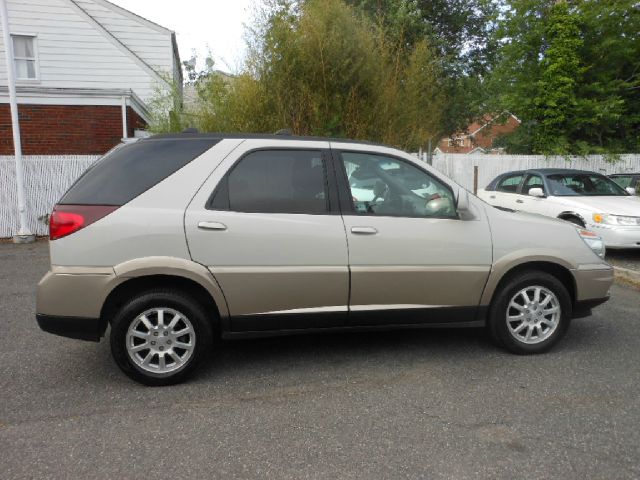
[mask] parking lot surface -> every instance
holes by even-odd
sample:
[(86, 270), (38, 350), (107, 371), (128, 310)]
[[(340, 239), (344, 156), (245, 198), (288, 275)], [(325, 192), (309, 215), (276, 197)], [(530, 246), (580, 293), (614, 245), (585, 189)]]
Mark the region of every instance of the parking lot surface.
[(619, 479), (640, 478), (640, 292), (614, 286), (611, 301), (597, 309), (594, 316), (574, 322), (565, 340), (547, 355), (514, 356), (492, 346), (482, 330), (430, 330), (384, 333), (320, 335), (220, 343), (198, 376), (182, 386), (149, 389), (131, 382), (111, 361), (107, 341), (97, 344), (61, 338), (39, 331), (34, 320), (36, 283), (49, 266), (46, 242), (26, 246), (0, 245), (0, 478), (237, 478), (426, 479), (505, 478)]
[(640, 272), (640, 250), (608, 250), (607, 253), (606, 258), (609, 263), (615, 266), (624, 268)]

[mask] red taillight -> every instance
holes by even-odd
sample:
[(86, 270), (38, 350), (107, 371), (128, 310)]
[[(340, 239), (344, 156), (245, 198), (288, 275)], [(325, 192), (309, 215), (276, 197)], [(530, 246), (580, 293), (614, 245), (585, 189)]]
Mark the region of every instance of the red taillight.
[(118, 206), (90, 205), (56, 205), (50, 217), (50, 240), (55, 240), (71, 234), (91, 224), (104, 217), (118, 208)]

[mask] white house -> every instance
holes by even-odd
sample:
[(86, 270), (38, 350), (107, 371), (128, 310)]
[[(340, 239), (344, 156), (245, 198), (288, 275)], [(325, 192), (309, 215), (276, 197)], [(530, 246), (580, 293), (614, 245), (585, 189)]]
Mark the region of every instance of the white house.
[[(28, 155), (67, 154), (102, 154), (127, 136), (133, 136), (135, 129), (144, 128), (149, 119), (148, 102), (159, 88), (165, 88), (173, 82), (182, 88), (182, 71), (174, 32), (105, 0), (6, 0), (15, 67), (23, 152)], [(5, 46), (0, 35), (0, 148), (0, 156), (13, 154), (5, 61)]]

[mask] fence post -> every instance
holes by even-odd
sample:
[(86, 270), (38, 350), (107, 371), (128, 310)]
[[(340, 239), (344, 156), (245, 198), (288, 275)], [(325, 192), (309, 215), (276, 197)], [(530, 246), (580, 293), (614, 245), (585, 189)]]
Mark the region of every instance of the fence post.
[(473, 175), (473, 191), (474, 195), (477, 195), (478, 185), (478, 170), (479, 170), (477, 165), (474, 166)]

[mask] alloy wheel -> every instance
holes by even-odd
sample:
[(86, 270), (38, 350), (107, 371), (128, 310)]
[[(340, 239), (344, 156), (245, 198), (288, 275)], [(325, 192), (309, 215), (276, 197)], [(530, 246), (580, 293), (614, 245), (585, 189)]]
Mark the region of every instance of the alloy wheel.
[(126, 347), (128, 355), (138, 367), (147, 372), (161, 375), (170, 373), (178, 370), (186, 364), (194, 353), (196, 338), (193, 326), (187, 317), (179, 311), (169, 308), (152, 308), (138, 315), (129, 326), (126, 336)]
[(518, 291), (511, 299), (507, 307), (506, 316), (506, 321), (509, 332), (513, 337), (520, 342), (531, 345), (541, 343), (551, 336), (558, 327), (561, 317), (561, 309), (558, 297), (548, 288), (541, 286), (529, 286)]

